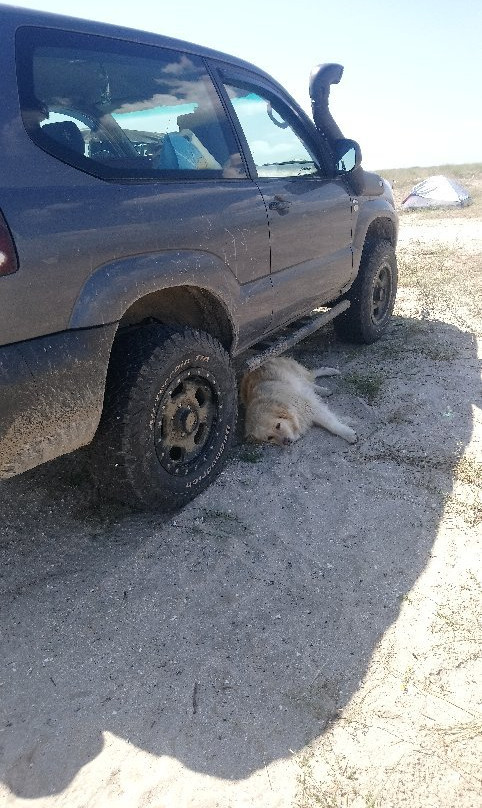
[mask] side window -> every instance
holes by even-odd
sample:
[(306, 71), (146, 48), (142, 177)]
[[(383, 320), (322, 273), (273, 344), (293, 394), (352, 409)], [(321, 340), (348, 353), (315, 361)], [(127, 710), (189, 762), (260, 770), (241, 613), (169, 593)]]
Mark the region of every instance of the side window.
[(246, 87), (244, 88), (225, 83), (225, 88), (233, 106), (249, 147), (259, 177), (298, 177), (318, 174), (319, 167), (308, 147), (294, 130), (288, 121), (284, 119), (282, 111), (277, 109), (279, 103), (273, 102), (267, 97)]
[(201, 57), (173, 50), (59, 31), (23, 28), (17, 33), (17, 54), (21, 108), (25, 126), (33, 141), (57, 158), (89, 173), (105, 178), (172, 178), (188, 176), (194, 178), (223, 177), (235, 178), (245, 176), (237, 146), (229, 124)]

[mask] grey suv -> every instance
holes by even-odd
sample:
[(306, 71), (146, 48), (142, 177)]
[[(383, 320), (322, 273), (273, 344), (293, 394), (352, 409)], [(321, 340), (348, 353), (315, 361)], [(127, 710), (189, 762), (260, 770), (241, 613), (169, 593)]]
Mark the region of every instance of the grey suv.
[(329, 86), (341, 79), (342, 67), (328, 64), (314, 69), (309, 83), (314, 113), (312, 121), (277, 82), (248, 63), (205, 48), (139, 32), (0, 5), (2, 97), (0, 116), (1, 179), (0, 187), (0, 480), (92, 442), (98, 472), (115, 496), (141, 507), (174, 508), (196, 495), (219, 473), (230, 447), (238, 404), (232, 358), (321, 306), (334, 305), (336, 331), (341, 337), (370, 343), (383, 333), (393, 309), (397, 278), (396, 258), (397, 220), (390, 188), (376, 175), (362, 171), (359, 145), (343, 137), (328, 109)]

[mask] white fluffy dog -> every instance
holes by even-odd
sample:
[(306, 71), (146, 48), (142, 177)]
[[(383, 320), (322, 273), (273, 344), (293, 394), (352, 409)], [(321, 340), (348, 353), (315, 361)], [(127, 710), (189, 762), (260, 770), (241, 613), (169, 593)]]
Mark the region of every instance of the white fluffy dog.
[(247, 438), (260, 442), (270, 442), (284, 447), (296, 441), (313, 425), (320, 426), (352, 443), (356, 442), (357, 436), (353, 429), (340, 421), (324, 402), (320, 400), (319, 395), (327, 395), (330, 391), (316, 384), (315, 379), (321, 376), (336, 375), (340, 372), (331, 368), (320, 368), (311, 372), (293, 359), (282, 357), (268, 360), (255, 370), (247, 373), (242, 378), (240, 392), (242, 402), (246, 408), (245, 433)]

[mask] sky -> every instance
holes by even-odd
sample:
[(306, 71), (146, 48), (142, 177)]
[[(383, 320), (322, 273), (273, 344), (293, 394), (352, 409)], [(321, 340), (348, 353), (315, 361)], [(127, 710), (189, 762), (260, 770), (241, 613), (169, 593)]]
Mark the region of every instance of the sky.
[(262, 0), (147, 0), (125, 3), (114, 0), (35, 0), (26, 3), (21, 1), (10, 4), (138, 28), (193, 42), (238, 56), (266, 70), (290, 92), (306, 111), (310, 110), (308, 84), (311, 67), (322, 62), (339, 62), (346, 68), (341, 83), (332, 87), (330, 99), (332, 112), (344, 135), (360, 142), (365, 169), (380, 169), (482, 161), (482, 0)]

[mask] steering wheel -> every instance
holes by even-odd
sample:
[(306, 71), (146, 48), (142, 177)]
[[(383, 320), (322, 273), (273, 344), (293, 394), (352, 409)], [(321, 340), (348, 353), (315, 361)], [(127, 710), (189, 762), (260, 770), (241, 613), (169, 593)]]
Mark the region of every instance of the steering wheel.
[(270, 101), (267, 101), (267, 112), (268, 116), (273, 123), (278, 127), (282, 129), (286, 129), (289, 125), (289, 123), (284, 121), (280, 121), (275, 118), (273, 112), (272, 106)]

